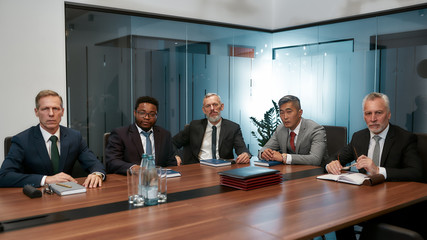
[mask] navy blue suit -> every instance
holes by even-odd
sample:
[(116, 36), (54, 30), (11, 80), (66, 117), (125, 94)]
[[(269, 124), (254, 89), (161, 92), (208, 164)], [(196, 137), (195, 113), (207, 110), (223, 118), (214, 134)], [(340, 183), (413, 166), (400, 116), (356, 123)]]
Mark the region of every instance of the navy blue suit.
[[(55, 174), (53, 168), (39, 125), (30, 128), (18, 134), (12, 138), (12, 143), (9, 152), (0, 169), (0, 187), (20, 187), (29, 184), (39, 187), (42, 179), (44, 175), (51, 176)], [(97, 172), (106, 173), (103, 165), (89, 149), (86, 143), (82, 138), (80, 132), (66, 127), (60, 126), (60, 151), (59, 172), (63, 172), (72, 175), (73, 167), (77, 159), (83, 168), (90, 173)]]

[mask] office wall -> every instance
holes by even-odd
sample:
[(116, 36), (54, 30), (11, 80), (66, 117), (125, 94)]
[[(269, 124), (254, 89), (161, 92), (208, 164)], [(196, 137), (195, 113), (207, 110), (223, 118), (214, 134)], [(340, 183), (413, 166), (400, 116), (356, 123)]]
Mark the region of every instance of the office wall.
[(230, 23), (238, 25), (249, 26), (266, 29), (275, 29), (301, 25), (322, 21), (334, 19), (399, 8), (425, 3), (425, 0), (321, 0), (302, 0), (298, 1), (292, 0), (190, 0), (182, 0), (178, 1), (170, 0), (70, 0), (70, 2), (97, 5), (142, 12), (155, 13), (163, 15), (178, 16), (193, 19), (201, 19), (215, 22)]
[[(0, 100), (1, 104), (0, 133), (1, 144), (0, 151), (0, 162), (3, 163), (3, 140), (6, 136), (13, 135), (39, 122), (34, 113), (34, 98), (38, 91), (49, 88), (55, 90), (65, 98), (66, 94), (65, 75), (65, 47), (64, 24), (64, 1), (48, 0), (29, 1), (0, 0), (0, 29), (1, 33), (0, 44)], [(66, 125), (65, 119), (61, 122)]]
[(369, 13), (401, 8), (419, 4), (424, 4), (426, 0), (321, 0), (305, 0), (301, 1), (287, 0), (273, 0), (272, 14), (273, 20), (271, 29), (278, 29), (293, 26), (297, 26), (311, 23), (344, 18), (344, 17), (361, 15)]
[(106, 6), (121, 9), (165, 15), (182, 17), (199, 20), (200, 19), (216, 22), (231, 23), (239, 25), (256, 27), (270, 29), (272, 21), (270, 10), (273, 0), (191, 0), (181, 0), (177, 1), (171, 0), (158, 0), (154, 1), (150, 0), (72, 0), (67, 2), (81, 3), (102, 6)]
[[(55, 90), (66, 98), (65, 39), (64, 16), (64, 1), (56, 0), (0, 0), (0, 29), (1, 33), (0, 44), (0, 101), (2, 102), (0, 122), (0, 138), (2, 143), (4, 137), (15, 134), (39, 122), (34, 113), (34, 97), (38, 91), (49, 88)], [(243, 25), (268, 29), (286, 27), (342, 17), (354, 14), (359, 14), (386, 9), (413, 5), (424, 2), (420, 0), (368, 1), (361, 1), (347, 0), (343, 5), (336, 5), (340, 0), (318, 6), (318, 0), (294, 1), (271, 0), (267, 1), (249, 0), (185, 0), (181, 1), (167, 0), (70, 0), (70, 2), (103, 6), (141, 12), (153, 13)], [(67, 125), (66, 114), (61, 124)], [(5, 153), (0, 146), (0, 156)], [(312, 7), (307, 11), (307, 5)], [(0, 157), (0, 164), (4, 158)]]

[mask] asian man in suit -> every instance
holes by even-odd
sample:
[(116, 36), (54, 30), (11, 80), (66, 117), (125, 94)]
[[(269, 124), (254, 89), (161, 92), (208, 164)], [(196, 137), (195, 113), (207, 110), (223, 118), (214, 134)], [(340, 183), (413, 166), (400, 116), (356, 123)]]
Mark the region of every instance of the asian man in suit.
[(251, 156), (245, 144), (240, 127), (238, 124), (226, 119), (222, 118), (221, 113), (224, 109), (224, 105), (221, 101), (220, 96), (214, 93), (207, 93), (204, 98), (202, 109), (207, 118), (199, 120), (193, 120), (190, 124), (186, 125), (184, 129), (173, 137), (173, 143), (178, 149), (183, 147), (183, 164), (199, 163), (199, 160), (208, 159), (234, 159), (233, 148), (237, 154), (236, 163), (249, 163)]
[(328, 156), (326, 138), (326, 132), (324, 127), (311, 120), (302, 118), (302, 111), (300, 101), (296, 96), (286, 95), (279, 100), (280, 117), (282, 121), (281, 126), (280, 124), (269, 140), (259, 152), (259, 158), (271, 161), (277, 161), (289, 164), (320, 165), (322, 159), (327, 160)]
[[(388, 97), (385, 94), (373, 92), (365, 96), (362, 105), (364, 118), (367, 128), (354, 133), (349, 144), (338, 152), (337, 155), (331, 158), (325, 168), (328, 173), (335, 174), (341, 174), (342, 167), (356, 159), (356, 167), (359, 171), (370, 175), (379, 174), (383, 175), (386, 181), (422, 181), (422, 161), (417, 152), (417, 137), (413, 134), (395, 125), (390, 124), (391, 115)], [(412, 228), (417, 231), (425, 229), (425, 222), (419, 221), (417, 214), (421, 208), (426, 209), (426, 204), (423, 205), (389, 214), (382, 217), (363, 224), (363, 228), (362, 237), (369, 236), (374, 222), (381, 221)], [(356, 239), (353, 227), (348, 227), (336, 232), (337, 239)], [(420, 222), (423, 226), (418, 226)]]
[(105, 178), (105, 170), (102, 164), (88, 148), (81, 135), (78, 131), (65, 127), (59, 125), (64, 112), (62, 99), (56, 92), (49, 90), (42, 90), (36, 97), (35, 101), (36, 107), (34, 110), (36, 115), (39, 119), (40, 124), (32, 127), (18, 134), (12, 138), (12, 143), (9, 152), (4, 161), (0, 170), (0, 187), (21, 187), (28, 184), (38, 187), (48, 184), (71, 181), (77, 182), (72, 176), (72, 170), (75, 163), (78, 160), (83, 168), (90, 173), (83, 183), (84, 186), (89, 188), (101, 186), (102, 182)]
[(156, 164), (163, 167), (170, 166), (175, 166), (180, 163), (180, 159), (175, 157), (175, 152), (172, 144), (170, 132), (161, 127), (156, 125), (159, 103), (154, 97), (145, 96), (137, 99), (135, 106), (134, 113), (135, 123), (128, 126), (121, 127), (113, 130), (109, 136), (106, 148), (106, 159), (107, 171), (110, 173), (116, 173), (126, 175), (128, 169), (139, 168), (143, 152), (154, 156)]

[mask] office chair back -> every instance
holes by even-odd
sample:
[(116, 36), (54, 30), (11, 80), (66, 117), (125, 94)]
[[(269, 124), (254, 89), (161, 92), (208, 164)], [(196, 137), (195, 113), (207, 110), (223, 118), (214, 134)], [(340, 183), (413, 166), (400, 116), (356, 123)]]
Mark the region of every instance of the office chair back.
[(416, 133), (418, 139), (417, 146), (418, 152), (423, 162), (423, 181), (427, 183), (427, 133)]
[(4, 157), (5, 159), (7, 155), (11, 146), (11, 142), (12, 136), (7, 136), (6, 138), (5, 136), (4, 143)]
[(362, 233), (363, 237), (364, 240), (423, 240), (423, 237), (418, 233), (414, 231), (404, 228), (384, 223), (379, 223), (372, 227), (371, 227), (367, 233)]
[(105, 154), (106, 147), (108, 142), (108, 139), (111, 133), (109, 132), (105, 133), (104, 132), (103, 139), (103, 157), (102, 161), (105, 167), (106, 167)]
[(346, 127), (338, 126), (332, 126), (324, 125), (325, 131), (326, 131), (327, 143), (327, 148), (329, 156), (331, 156), (335, 154), (347, 144), (347, 129)]

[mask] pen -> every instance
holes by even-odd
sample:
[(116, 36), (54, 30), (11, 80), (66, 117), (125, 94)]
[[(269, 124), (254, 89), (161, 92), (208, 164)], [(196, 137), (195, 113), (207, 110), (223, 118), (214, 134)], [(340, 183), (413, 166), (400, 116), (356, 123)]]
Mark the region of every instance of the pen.
[(351, 170), (349, 169), (357, 164), (358, 163), (354, 163), (349, 166), (344, 167), (340, 170)]
[(73, 187), (65, 184), (57, 183), (56, 184), (56, 185), (69, 188), (71, 188)]
[[(357, 164), (357, 162), (354, 163), (349, 166), (343, 167), (342, 170), (351, 170), (349, 169)], [(358, 155), (355, 147), (353, 145), (353, 149), (356, 157), (356, 161), (358, 159)], [(339, 159), (339, 154), (338, 156), (338, 161)]]
[(358, 159), (358, 155), (356, 150), (354, 146), (353, 145), (354, 152), (356, 156), (356, 161)]

